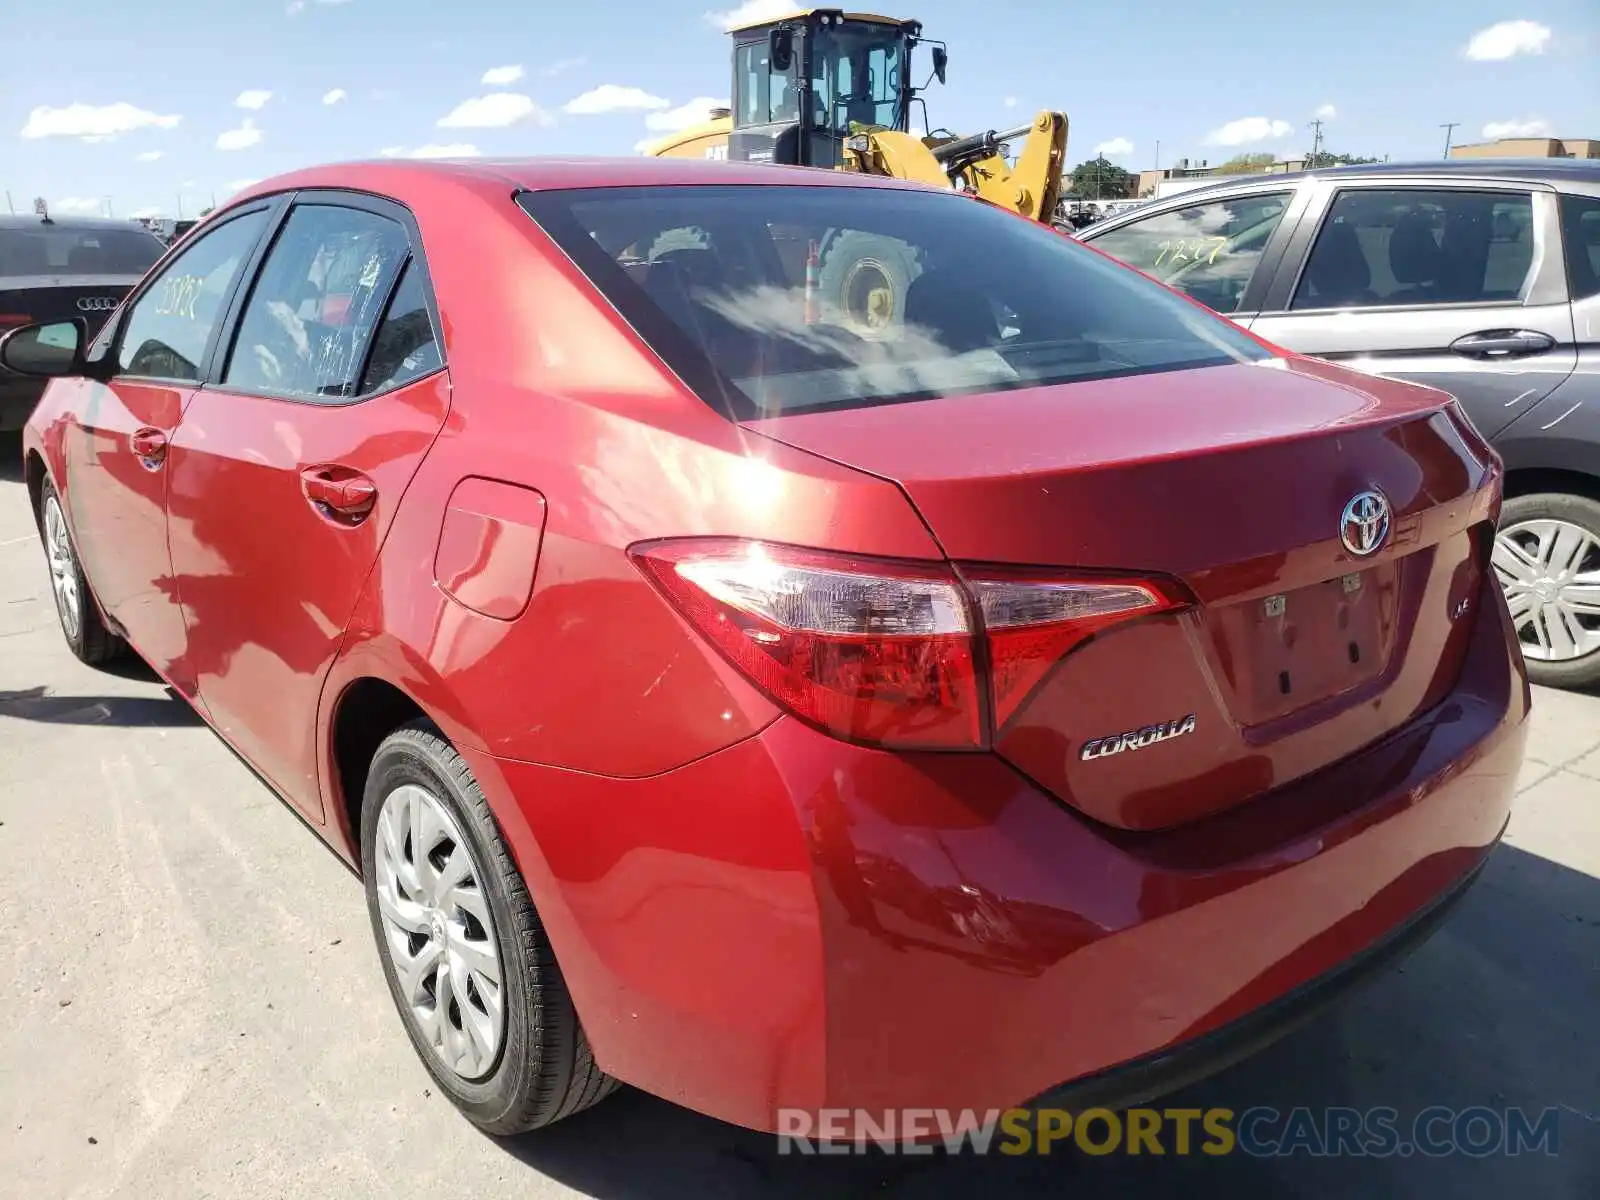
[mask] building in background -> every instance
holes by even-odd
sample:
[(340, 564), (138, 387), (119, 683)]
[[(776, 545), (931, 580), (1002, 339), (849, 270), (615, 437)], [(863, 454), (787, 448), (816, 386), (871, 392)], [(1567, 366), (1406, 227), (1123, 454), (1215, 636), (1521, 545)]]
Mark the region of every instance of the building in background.
[(1495, 159), (1516, 158), (1565, 158), (1600, 159), (1600, 139), (1508, 138), (1504, 138), (1489, 142), (1463, 144), (1451, 147), (1450, 158), (1491, 158)]
[(1197, 164), (1184, 157), (1171, 167), (1140, 171), (1134, 195), (1138, 197), (1160, 198), (1241, 174), (1283, 174), (1304, 169), (1306, 159), (1300, 158), (1275, 161), (1247, 172), (1232, 170), (1219, 174), (1220, 169), (1227, 164), (1210, 165), (1205, 159)]

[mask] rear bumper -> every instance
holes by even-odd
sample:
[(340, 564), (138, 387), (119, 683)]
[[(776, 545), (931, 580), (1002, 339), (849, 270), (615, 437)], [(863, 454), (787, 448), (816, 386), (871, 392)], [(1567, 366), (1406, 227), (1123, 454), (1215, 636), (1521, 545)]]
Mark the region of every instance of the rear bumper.
[(1528, 689), (1501, 602), (1485, 604), (1459, 684), (1429, 715), (1356, 756), (1241, 807), (1168, 832), (1113, 831), (1068, 811), (995, 756), (893, 754), (842, 744), (787, 718), (715, 755), (650, 779), (609, 779), (467, 753), (526, 874), (602, 1068), (650, 1092), (737, 1124), (773, 1131), (779, 1109), (1009, 1108), (1040, 1096), (1133, 1103), (1228, 1063), (1403, 952), (1471, 879), (1503, 832), (1526, 735)]

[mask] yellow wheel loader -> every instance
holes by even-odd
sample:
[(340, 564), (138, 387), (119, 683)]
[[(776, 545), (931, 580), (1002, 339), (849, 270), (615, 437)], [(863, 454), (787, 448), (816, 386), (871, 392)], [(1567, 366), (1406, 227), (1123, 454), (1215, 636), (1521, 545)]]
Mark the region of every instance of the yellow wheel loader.
[[(957, 189), (1042, 222), (1055, 224), (1063, 182), (1068, 124), (1066, 114), (1044, 109), (1026, 126), (959, 137), (942, 133), (921, 137), (910, 132), (913, 104), (921, 104), (926, 126), (926, 102), (911, 80), (913, 50), (925, 41), (920, 22), (830, 9), (809, 9), (733, 29), (731, 108), (709, 110), (706, 120), (651, 145), (647, 154), (807, 166), (893, 177)], [(922, 268), (903, 242), (858, 232), (843, 232), (821, 245), (814, 267), (823, 295), (841, 307), (859, 331), (869, 333), (895, 322), (908, 286)], [(931, 40), (932, 79), (946, 81), (947, 47)], [(1010, 142), (1025, 139), (1013, 166), (1009, 159)]]

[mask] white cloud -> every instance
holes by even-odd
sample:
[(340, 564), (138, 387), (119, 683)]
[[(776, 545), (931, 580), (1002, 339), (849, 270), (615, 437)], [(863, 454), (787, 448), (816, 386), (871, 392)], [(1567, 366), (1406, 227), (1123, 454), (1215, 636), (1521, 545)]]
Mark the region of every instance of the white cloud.
[(157, 218), (164, 215), (163, 210), (159, 207), (152, 206), (139, 209), (129, 214), (131, 219), (144, 219)]
[(217, 149), (225, 151), (238, 151), (259, 144), (262, 139), (262, 132), (255, 127), (250, 119), (246, 118), (239, 128), (226, 131), (218, 136), (215, 143)]
[(576, 115), (591, 115), (630, 110), (656, 110), (670, 108), (670, 101), (636, 87), (603, 84), (569, 101), (564, 107), (565, 112)]
[(95, 198), (79, 197), (66, 197), (55, 201), (50, 206), (51, 211), (66, 214), (80, 214), (84, 215), (99, 214), (103, 211), (103, 201)]
[(402, 146), (391, 146), (383, 148), (379, 152), (382, 157), (402, 157), (405, 153), (405, 148)]
[(186, 190), (196, 188), (198, 185), (197, 181), (192, 179), (187, 179), (180, 182), (180, 187)]
[(250, 110), (260, 110), (272, 98), (273, 94), (270, 90), (250, 89), (240, 93), (234, 102), (237, 107)]
[(1287, 121), (1262, 117), (1248, 117), (1232, 121), (1209, 133), (1205, 139), (1207, 143), (1225, 146), (1237, 146), (1288, 137), (1295, 128)]
[(464, 101), (448, 114), (435, 123), (441, 128), (500, 128), (526, 121), (545, 126), (554, 124), (554, 119), (535, 104), (528, 96), (516, 93), (498, 92)]
[(1135, 148), (1133, 143), (1125, 137), (1118, 136), (1094, 146), (1094, 151), (1097, 156), (1124, 157), (1131, 155)]
[(232, 181), (224, 185), (225, 190), (230, 194), (240, 192), (260, 181), (255, 178), (246, 178)]
[(1322, 105), (1316, 109), (1313, 115), (1316, 118), (1325, 121), (1330, 121), (1338, 118), (1338, 111), (1335, 105), (1328, 103)]
[(584, 55), (570, 58), (561, 59), (540, 70), (539, 75), (546, 77), (554, 77), (576, 68), (586, 65), (588, 60)]
[(1009, 108), (1015, 108), (1018, 104), (1018, 98), (1014, 96), (1006, 96), (1003, 101), (1004, 107)]
[(135, 157), (137, 161), (147, 163), (157, 161), (162, 158), (163, 152), (159, 150), (152, 150), (139, 153)]
[(798, 6), (791, 0), (745, 0), (734, 9), (723, 11), (707, 11), (704, 15), (707, 22), (724, 31), (793, 14)]
[(24, 138), (74, 137), (90, 140), (103, 140), (138, 129), (151, 127), (169, 129), (178, 125), (182, 118), (178, 115), (160, 115), (123, 101), (108, 105), (96, 106), (77, 103), (61, 108), (42, 106), (34, 108), (19, 135)]
[(417, 159), (458, 158), (478, 157), (481, 152), (476, 146), (468, 143), (434, 144), (430, 143), (407, 152), (405, 156)]
[(648, 153), (651, 148), (657, 144), (660, 138), (645, 138), (635, 143), (633, 149), (635, 153), (642, 154)]
[(324, 93), (320, 102), (324, 105), (334, 105), (344, 101), (347, 97), (347, 92), (341, 88), (334, 88)]
[(524, 67), (520, 64), (494, 67), (485, 71), (481, 78), (481, 82), (486, 85), (503, 87), (516, 82), (524, 77)]
[(660, 132), (674, 132), (710, 119), (710, 109), (717, 107), (729, 107), (729, 99), (716, 99), (700, 95), (681, 106), (667, 111), (650, 113), (644, 120), (648, 129)]
[[(288, 15), (293, 16), (304, 10), (307, 6), (308, 0), (289, 0), (287, 7)], [(337, 6), (352, 2), (352, 0), (310, 0), (308, 2), (323, 6)]]
[(1494, 61), (1508, 59), (1521, 54), (1543, 54), (1553, 34), (1549, 27), (1530, 20), (1512, 20), (1497, 23), (1475, 33), (1465, 48), (1466, 58), (1479, 61)]
[(1537, 118), (1521, 120), (1516, 119), (1487, 123), (1482, 130), (1482, 135), (1485, 139), (1552, 137), (1551, 127), (1547, 121)]

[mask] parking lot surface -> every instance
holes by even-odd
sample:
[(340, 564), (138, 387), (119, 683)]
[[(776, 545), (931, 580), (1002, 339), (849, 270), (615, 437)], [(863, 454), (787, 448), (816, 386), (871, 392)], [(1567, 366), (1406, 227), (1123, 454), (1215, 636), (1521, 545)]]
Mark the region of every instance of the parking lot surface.
[(15, 436), (0, 435), (0, 903), (7, 918), (0, 926), (0, 1176), (7, 1194), (47, 1197), (535, 1197), (950, 1196), (1307, 1196), (1600, 1197), (1600, 696), (1540, 690), (1512, 826), (1481, 880), (1440, 933), (1405, 962), (1346, 1003), (1247, 1062), (1159, 1103), (1166, 1107), (1392, 1107), (1402, 1124), (1427, 1107), (1559, 1110), (1554, 1155), (1335, 1157), (1087, 1155), (1065, 1146), (1046, 1157), (779, 1158), (774, 1139), (733, 1128), (629, 1090), (546, 1132), (504, 1143), (480, 1135), (437, 1094), (407, 1042), (382, 981), (359, 884), (179, 701), (137, 665), (109, 674), (80, 666), (62, 644), (22, 484)]

